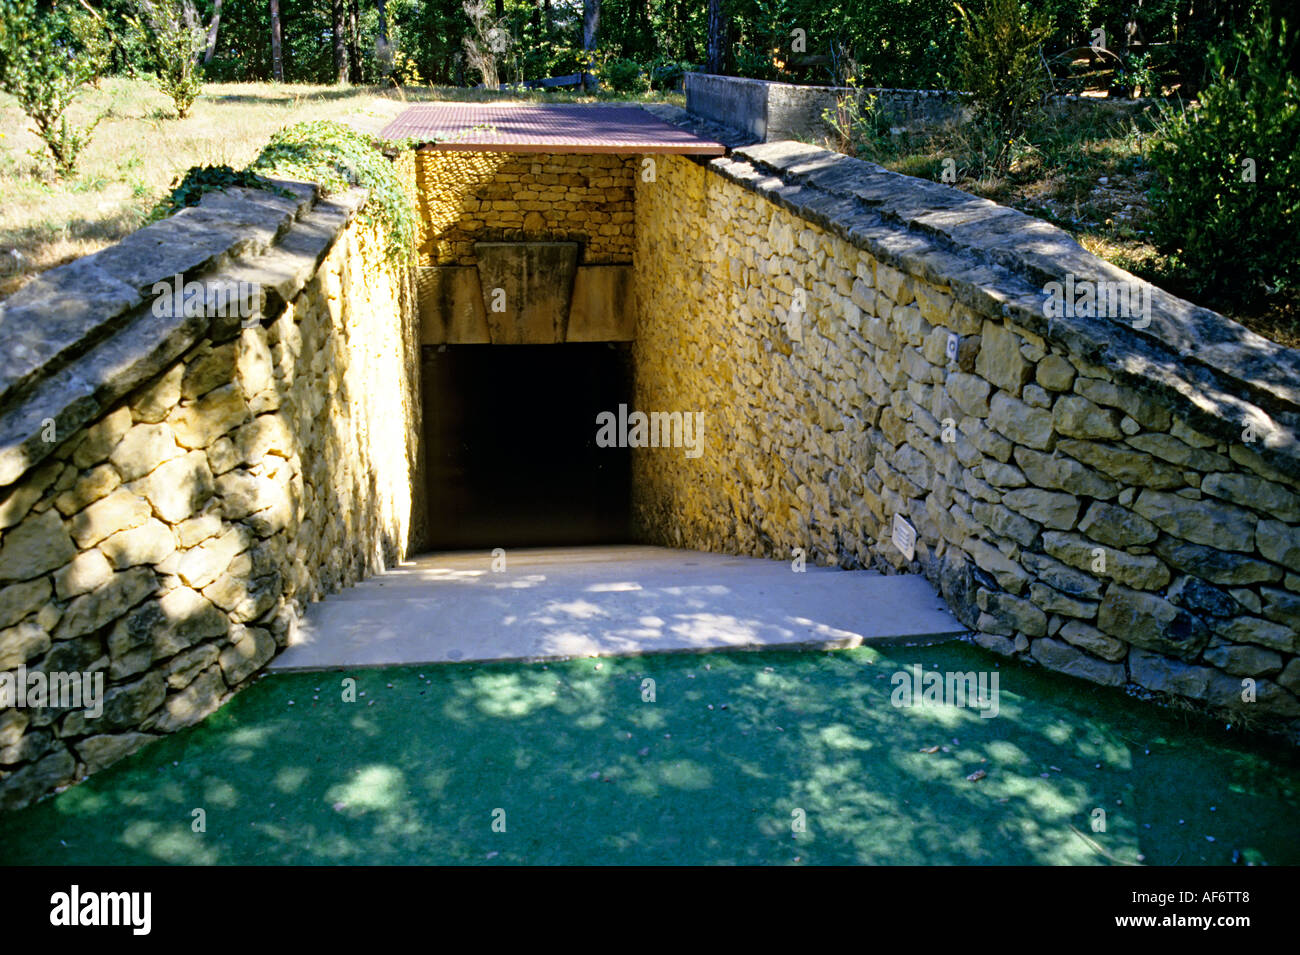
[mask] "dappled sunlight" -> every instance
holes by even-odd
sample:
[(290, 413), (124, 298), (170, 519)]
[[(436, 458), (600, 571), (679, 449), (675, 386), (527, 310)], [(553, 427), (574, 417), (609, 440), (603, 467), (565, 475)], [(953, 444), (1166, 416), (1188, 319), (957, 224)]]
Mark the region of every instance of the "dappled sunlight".
[(676, 614), (673, 618), (682, 622), (669, 626), (670, 631), (701, 645), (720, 643), (724, 645), (749, 645), (757, 642), (761, 624), (753, 620), (743, 620), (731, 615), (711, 613)]
[(495, 717), (522, 717), (554, 704), (554, 691), (548, 688), (539, 680), (532, 681), (531, 685), (525, 685), (524, 679), (519, 674), (484, 674), (472, 678), (462, 695), (471, 698), (479, 711)]
[[(1235, 848), (1275, 863), (1295, 862), (1300, 776), (1292, 766), (1186, 728), (1175, 734), (1165, 716), (1121, 695), (1040, 672), (1003, 667), (999, 717), (985, 720), (973, 707), (892, 705), (889, 675), (916, 664), (954, 672), (978, 671), (992, 662), (968, 646), (669, 655), (543, 663), (477, 664), (357, 671), (358, 702), (343, 703), (333, 685), (341, 675), (289, 674), (258, 682), (213, 719), (149, 746), (58, 798), (0, 820), (0, 844), (20, 857), (150, 862), (360, 864), (442, 863), (971, 864), (1113, 864), (1120, 862), (1223, 864)], [(189, 832), (189, 812), (200, 805), (209, 813), (207, 834)], [(506, 833), (490, 828), (498, 809), (509, 819)], [(1105, 831), (1091, 831), (1095, 810), (1106, 811)]]
[(545, 575), (526, 575), (520, 577), (497, 581), (492, 581), (492, 586), (499, 589), (533, 589), (546, 581)]
[(389, 810), (398, 806), (406, 789), (402, 773), (393, 767), (382, 765), (372, 765), (356, 771), (347, 783), (333, 787), (326, 794), (326, 798), (342, 804), (343, 808), (362, 811), (376, 811)]
[(582, 620), (591, 620), (606, 616), (606, 611), (597, 604), (583, 600), (553, 601), (546, 603), (536, 615), (535, 620), (544, 623), (556, 623), (558, 616), (565, 616)]
[(139, 820), (128, 825), (121, 836), (122, 843), (131, 848), (146, 854), (155, 863), (195, 865), (212, 865), (222, 861), (219, 851), (201, 834), (193, 832), (187, 823), (163, 824), (149, 820)]
[(279, 770), (274, 777), (273, 785), (279, 791), (287, 794), (296, 792), (302, 789), (309, 777), (309, 771), (303, 767), (286, 767)]

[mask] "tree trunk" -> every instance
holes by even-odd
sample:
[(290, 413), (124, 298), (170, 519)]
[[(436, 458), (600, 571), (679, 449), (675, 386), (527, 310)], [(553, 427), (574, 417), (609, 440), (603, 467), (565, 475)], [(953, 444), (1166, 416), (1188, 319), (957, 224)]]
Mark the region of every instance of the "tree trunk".
[(350, 75), (353, 81), (358, 83), (362, 81), (359, 41), (359, 0), (350, 0), (347, 29), (348, 35), (348, 48)]
[(588, 71), (594, 64), (594, 52), (597, 47), (599, 39), (600, 0), (583, 0), (583, 48), (588, 54), (585, 61), (582, 80), (584, 88), (592, 90), (595, 86), (595, 79)]
[(270, 0), (271, 34), (273, 78), (277, 82), (284, 82), (284, 76), (282, 52), (281, 27), (279, 0)]
[(387, 0), (376, 0), (376, 4), (378, 13), (378, 22), (380, 39), (385, 43), (388, 43), (387, 6)]
[(726, 70), (728, 21), (724, 9), (724, 0), (708, 0), (707, 34), (708, 38), (706, 69), (708, 73), (721, 74)]
[(336, 83), (341, 84), (349, 84), (349, 78), (345, 22), (346, 18), (345, 13), (344, 0), (331, 0), (332, 31), (333, 41), (333, 55)]
[(214, 0), (214, 12), (207, 31), (206, 44), (203, 59), (204, 64), (210, 63), (214, 56), (217, 43), (221, 12), (223, 0)]

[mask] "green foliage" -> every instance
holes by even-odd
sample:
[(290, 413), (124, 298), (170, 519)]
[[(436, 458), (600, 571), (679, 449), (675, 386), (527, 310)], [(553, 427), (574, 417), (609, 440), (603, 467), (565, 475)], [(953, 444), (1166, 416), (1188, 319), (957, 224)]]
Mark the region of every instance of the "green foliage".
[(67, 110), (86, 84), (94, 81), (102, 69), (105, 47), (97, 42), (89, 48), (78, 45), (76, 36), (94, 36), (93, 18), (87, 13), (61, 7), (41, 13), (35, 0), (0, 0), (0, 88), (14, 96), (48, 150), (60, 175), (69, 176), (75, 174), (79, 154), (85, 147), (98, 120), (85, 127), (75, 126), (68, 121)]
[(290, 194), (263, 177), (248, 170), (236, 171), (227, 164), (192, 167), (174, 181), (170, 193), (155, 206), (148, 218), (150, 222), (167, 217), (184, 208), (197, 205), (205, 194), (233, 187), (257, 188), (286, 196)]
[(1160, 95), (1160, 85), (1158, 73), (1153, 67), (1150, 53), (1143, 53), (1125, 57), (1116, 72), (1115, 84), (1133, 97)]
[(837, 146), (839, 151), (876, 162), (888, 151), (889, 123), (878, 108), (878, 97), (874, 94), (860, 92), (843, 94), (839, 97), (835, 108), (823, 110), (823, 119), (839, 139)]
[(66, 29), (72, 48), (79, 50), (86, 61), (91, 74), (91, 81), (97, 85), (102, 75), (109, 67), (112, 50), (112, 41), (103, 18), (81, 7), (70, 7), (65, 14)]
[(657, 57), (649, 63), (647, 71), (651, 88), (655, 90), (666, 91), (678, 90), (682, 88), (686, 73), (697, 71), (700, 66), (666, 57)]
[(1162, 134), (1151, 148), (1149, 160), (1158, 178), (1151, 191), (1153, 234), (1157, 244), (1172, 255), (1179, 271), (1195, 289), (1213, 294), (1232, 292), (1248, 295), (1300, 287), (1300, 247), (1295, 240), (1300, 231), (1300, 78), (1290, 69), (1300, 37), (1287, 22), (1263, 18), (1211, 54), (1211, 80), (1196, 107), (1165, 113)]
[(178, 0), (136, 0), (140, 15), (131, 21), (147, 41), (152, 54), (152, 67), (159, 89), (172, 100), (178, 118), (185, 118), (201, 90), (202, 82), (198, 56), (204, 47), (205, 37), (203, 29), (194, 21), (192, 7), (188, 9)]
[(407, 261), (413, 253), (415, 238), (415, 213), (409, 197), (391, 162), (368, 137), (340, 123), (328, 121), (310, 121), (287, 127), (276, 134), (249, 167), (249, 171), (270, 176), (276, 175), (315, 182), (328, 194), (342, 192), (353, 186), (363, 186), (369, 190), (369, 201), (362, 215), (365, 220), (380, 222), (388, 239), (387, 253), (392, 261)]
[(649, 80), (642, 68), (635, 60), (624, 58), (612, 58), (604, 65), (601, 78), (612, 91), (619, 93), (639, 93), (647, 91), (650, 86)]
[(1031, 12), (1022, 6), (1021, 0), (986, 0), (981, 10), (973, 15), (957, 4), (963, 24), (963, 35), (957, 64), (962, 87), (971, 93), (976, 120), (1009, 144), (1027, 130), (1049, 90), (1049, 81), (1041, 51), (1042, 44), (1052, 31), (1051, 21), (1041, 14)]

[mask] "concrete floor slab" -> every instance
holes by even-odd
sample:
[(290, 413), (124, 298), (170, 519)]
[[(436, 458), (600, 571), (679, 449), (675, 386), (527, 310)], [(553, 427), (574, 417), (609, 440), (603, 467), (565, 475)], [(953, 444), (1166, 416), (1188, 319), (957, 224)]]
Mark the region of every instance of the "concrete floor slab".
[(966, 632), (923, 577), (810, 566), (796, 574), (789, 562), (642, 546), (510, 550), (504, 572), (494, 572), (488, 551), (424, 555), (311, 606), (293, 643), (269, 667), (278, 670), (482, 660), (535, 659), (776, 646), (855, 646), (866, 643), (915, 644), (938, 642)]

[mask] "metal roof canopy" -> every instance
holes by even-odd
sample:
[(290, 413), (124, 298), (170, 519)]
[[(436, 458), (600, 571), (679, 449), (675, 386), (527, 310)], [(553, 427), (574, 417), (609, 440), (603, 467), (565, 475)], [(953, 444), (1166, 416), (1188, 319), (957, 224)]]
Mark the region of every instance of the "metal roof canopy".
[(443, 151), (588, 154), (605, 153), (630, 154), (678, 154), (724, 156), (726, 147), (661, 120), (639, 107), (626, 105), (437, 103), (412, 105), (381, 131), (381, 137), (394, 140), (411, 137), (427, 141), (421, 148)]

